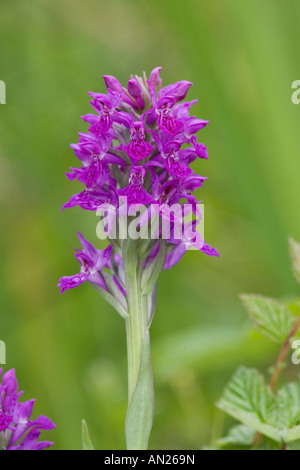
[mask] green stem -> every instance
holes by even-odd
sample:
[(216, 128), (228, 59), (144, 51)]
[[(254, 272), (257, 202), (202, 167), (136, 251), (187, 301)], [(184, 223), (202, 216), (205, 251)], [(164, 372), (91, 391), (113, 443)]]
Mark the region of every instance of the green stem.
[(286, 357), (290, 348), (291, 341), (297, 332), (299, 328), (300, 324), (300, 314), (299, 314), (293, 326), (289, 335), (285, 341), (283, 345), (276, 363), (272, 377), (270, 381), (270, 385), (269, 385), (271, 390), (274, 391), (280, 377)]
[(143, 296), (141, 287), (142, 261), (138, 259), (137, 242), (133, 240), (125, 240), (123, 246), (123, 254), (125, 279), (128, 307), (128, 316), (125, 321), (126, 325), (127, 352), (128, 358), (128, 407), (126, 433), (127, 445), (130, 450), (136, 450), (147, 449), (147, 445), (149, 436), (145, 435), (145, 429), (151, 430), (153, 409), (153, 396), (152, 373), (150, 362), (150, 356), (147, 351), (149, 347), (148, 312), (146, 298)]
[(128, 357), (128, 398), (130, 403), (134, 389), (137, 383), (139, 373), (142, 347), (144, 337), (148, 330), (145, 307), (145, 303), (143, 301), (140, 284), (140, 271), (139, 267), (135, 267), (136, 271), (134, 275), (130, 277), (130, 285), (127, 291), (128, 307), (129, 311), (128, 317), (125, 322), (126, 322), (127, 351)]

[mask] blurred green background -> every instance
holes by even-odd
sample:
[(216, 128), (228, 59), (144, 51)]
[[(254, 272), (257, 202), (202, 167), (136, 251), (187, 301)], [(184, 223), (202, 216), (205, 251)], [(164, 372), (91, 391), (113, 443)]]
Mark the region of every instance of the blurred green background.
[(162, 65), (164, 84), (183, 79), (195, 82), (188, 97), (200, 99), (194, 110), (198, 116), (212, 122), (201, 134), (211, 154), (207, 162), (197, 162), (196, 169), (210, 179), (201, 193), (206, 206), (206, 238), (223, 255), (219, 260), (190, 251), (178, 266), (162, 275), (159, 285), (157, 310), (151, 333), (156, 400), (155, 422), (150, 447), (154, 449), (198, 449), (223, 431), (227, 424), (213, 406), (233, 370), (241, 363), (267, 370), (278, 349), (252, 331), (238, 297), (240, 292), (257, 292), (268, 296), (285, 297), (300, 295), (290, 270), (287, 239), (290, 234), (300, 241), (299, 192), (300, 158), (300, 107), (291, 103), (291, 83), (300, 78), (300, 2), (296, 0), (185, 0), (131, 0), (0, 0), (0, 77), (7, 85), (7, 105), (0, 105), (0, 202), (1, 206), (0, 337), (7, 345), (7, 368), (15, 367), (26, 398), (37, 397), (35, 414), (46, 414), (57, 423), (57, 429), (50, 434), (58, 449), (80, 449), (81, 418), (87, 419), (95, 446), (100, 449), (124, 449), (124, 423), (127, 403), (125, 331), (122, 319), (87, 284), (60, 297), (56, 284), (59, 276), (75, 273), (78, 267), (71, 250), (77, 243), (76, 231), (80, 231), (96, 245), (96, 215), (76, 208), (59, 214), (60, 206), (81, 186), (67, 181), (63, 173), (76, 162), (68, 144), (77, 140), (77, 132), (87, 128), (79, 117), (90, 110), (87, 91), (105, 91), (102, 74), (116, 75), (125, 84), (131, 73), (150, 72), (155, 66)]

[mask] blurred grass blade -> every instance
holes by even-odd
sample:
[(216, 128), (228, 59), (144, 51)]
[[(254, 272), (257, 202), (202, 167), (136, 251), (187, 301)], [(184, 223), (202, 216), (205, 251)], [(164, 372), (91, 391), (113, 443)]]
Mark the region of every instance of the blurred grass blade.
[(85, 420), (82, 420), (82, 449), (86, 451), (95, 450), (90, 437), (88, 428), (87, 424)]

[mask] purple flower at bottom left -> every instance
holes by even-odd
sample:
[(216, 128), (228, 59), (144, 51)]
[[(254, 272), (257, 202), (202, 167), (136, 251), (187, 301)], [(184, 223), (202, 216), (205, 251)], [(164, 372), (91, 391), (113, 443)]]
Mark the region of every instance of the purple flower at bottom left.
[(48, 418), (41, 415), (34, 421), (30, 419), (35, 401), (34, 399), (24, 402), (18, 402), (23, 393), (18, 391), (18, 384), (14, 369), (7, 371), (2, 378), (3, 369), (0, 368), (0, 450), (41, 450), (49, 447), (54, 444), (49, 441), (38, 441), (42, 430), (48, 431), (53, 429), (57, 426)]

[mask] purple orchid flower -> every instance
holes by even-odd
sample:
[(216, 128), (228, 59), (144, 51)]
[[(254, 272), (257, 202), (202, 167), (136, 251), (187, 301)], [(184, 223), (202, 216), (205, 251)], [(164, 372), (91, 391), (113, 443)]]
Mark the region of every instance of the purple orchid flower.
[(31, 400), (23, 403), (19, 403), (19, 399), (24, 392), (18, 392), (18, 383), (16, 378), (14, 369), (7, 372), (2, 377), (3, 369), (0, 369), (0, 380), (2, 376), (0, 384), (0, 446), (0, 450), (41, 450), (49, 447), (54, 444), (49, 441), (38, 442), (42, 430), (53, 430), (56, 426), (51, 420), (44, 416), (40, 416), (35, 420), (30, 420), (35, 400)]
[(162, 69), (162, 67), (156, 67), (156, 68), (152, 70), (151, 75), (150, 73), (149, 81), (154, 88), (161, 87), (162, 83), (162, 80), (160, 76), (160, 73)]
[(145, 140), (145, 128), (143, 122), (132, 122), (130, 130), (131, 142), (123, 148), (125, 151), (133, 161), (139, 161), (147, 157), (151, 154), (154, 149), (154, 147)]
[(127, 204), (130, 206), (134, 204), (141, 204), (146, 205), (153, 201), (152, 197), (144, 188), (144, 181), (146, 174), (146, 169), (142, 166), (133, 166), (130, 171), (129, 181), (129, 185), (123, 189), (120, 189), (118, 192), (121, 197), (125, 196), (127, 199)]
[(115, 110), (120, 106), (122, 99), (122, 94), (108, 89), (108, 95), (89, 92), (89, 93), (93, 98), (91, 104), (98, 113), (98, 117), (92, 114), (82, 115), (82, 119), (91, 124), (89, 131), (97, 137), (108, 134), (112, 128), (113, 122), (119, 123), (129, 128), (133, 118), (130, 114)]
[(161, 139), (157, 133), (152, 130), (149, 130), (153, 136), (160, 154), (152, 159), (146, 166), (158, 166), (166, 169), (174, 176), (178, 177), (183, 178), (192, 173), (194, 171), (181, 163), (178, 153), (184, 141), (170, 140), (172, 141)]
[[(194, 193), (195, 189), (202, 187), (207, 178), (196, 174), (190, 166), (197, 159), (208, 159), (207, 147), (197, 141), (196, 133), (204, 128), (209, 122), (191, 115), (191, 109), (198, 101), (184, 101), (192, 83), (188, 81), (180, 81), (162, 88), (161, 67), (156, 67), (151, 73), (148, 80), (135, 75), (130, 77), (126, 89), (114, 76), (104, 75), (107, 93), (89, 93), (93, 99), (91, 103), (98, 115), (90, 114), (83, 117), (91, 126), (88, 133), (79, 134), (79, 143), (71, 146), (82, 164), (81, 168), (73, 168), (66, 175), (71, 180), (76, 179), (85, 185), (85, 190), (72, 196), (62, 209), (78, 206), (85, 210), (97, 211), (104, 208), (109, 214), (108, 227), (113, 231), (115, 216), (127, 210), (122, 200), (132, 209), (137, 205), (147, 205), (147, 211), (143, 214), (141, 224), (146, 223), (156, 214), (161, 218), (162, 223), (176, 223), (180, 220), (181, 210), (171, 210), (176, 204), (180, 206), (184, 201), (190, 205), (195, 216), (199, 218), (198, 207), (199, 202)], [(174, 244), (170, 237), (169, 244), (174, 245), (168, 259), (177, 259), (179, 251), (185, 252), (189, 244), (188, 240)], [(75, 286), (86, 280), (86, 274), (83, 269), (74, 279)], [(218, 256), (216, 251), (207, 249), (206, 252)], [(150, 143), (146, 138), (151, 133)], [(120, 281), (115, 277), (115, 284)]]
[(148, 114), (147, 123), (151, 124), (155, 118), (155, 113), (157, 116), (157, 124), (161, 130), (175, 136), (182, 129), (183, 123), (182, 121), (174, 116), (171, 108), (178, 102), (184, 99), (192, 83), (186, 81), (178, 82), (163, 88), (158, 92), (158, 98), (156, 95), (154, 86), (148, 81), (149, 88), (152, 100), (153, 107), (153, 111)]
[(134, 79), (130, 79), (128, 82), (127, 86), (128, 92), (130, 95), (136, 102), (139, 108), (142, 110), (144, 109), (145, 105), (144, 103), (142, 90), (140, 84)]
[(101, 188), (93, 190), (87, 189), (78, 194), (73, 195), (68, 202), (63, 205), (61, 212), (67, 208), (78, 206), (85, 210), (96, 211), (101, 205), (106, 204), (115, 204), (118, 198), (115, 190), (112, 186), (108, 186), (105, 188)]
[(108, 164), (113, 164), (123, 166), (127, 165), (120, 157), (110, 154), (109, 151), (112, 139), (106, 135), (105, 136), (101, 136), (96, 140), (90, 138), (86, 136), (81, 135), (80, 140), (78, 144), (73, 144), (70, 146), (74, 151), (76, 156), (82, 161), (83, 165), (81, 168), (75, 168), (71, 167), (72, 173), (67, 172), (66, 175), (70, 180), (76, 179), (83, 183), (89, 189), (95, 186), (101, 187), (110, 180), (111, 183), (110, 173)]
[(167, 256), (165, 265), (164, 269), (170, 269), (174, 266), (181, 260), (184, 255), (191, 247), (195, 249), (200, 251), (209, 256), (214, 256), (218, 257), (220, 256), (217, 249), (213, 248), (209, 245), (205, 243), (200, 233), (195, 230), (195, 225), (197, 225), (199, 221), (193, 221), (188, 224), (184, 225), (183, 235), (177, 237), (169, 240), (170, 243), (174, 245), (173, 250)]
[(115, 92), (122, 97), (122, 107), (131, 110), (129, 109), (134, 110), (138, 109), (138, 107), (134, 101), (129, 97), (127, 91), (116, 78), (112, 76), (104, 75), (103, 78), (105, 82), (106, 88), (107, 86), (107, 91), (110, 90), (114, 92)]
[(107, 290), (105, 282), (102, 276), (99, 272), (103, 267), (110, 267), (110, 260), (112, 253), (112, 245), (109, 245), (104, 251), (98, 250), (79, 233), (78, 232), (78, 237), (82, 245), (82, 250), (75, 249), (74, 247), (76, 259), (81, 263), (81, 269), (80, 273), (75, 275), (62, 277), (58, 285), (61, 289), (61, 294), (63, 294), (66, 290), (74, 288), (87, 281), (100, 287), (105, 290)]

